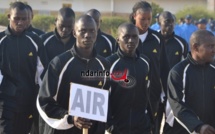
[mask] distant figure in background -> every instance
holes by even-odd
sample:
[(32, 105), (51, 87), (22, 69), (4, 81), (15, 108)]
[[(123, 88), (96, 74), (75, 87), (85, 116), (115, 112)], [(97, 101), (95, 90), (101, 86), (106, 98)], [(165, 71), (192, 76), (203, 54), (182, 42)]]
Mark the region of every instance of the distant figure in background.
[[(188, 44), (192, 33), (198, 29), (195, 25), (192, 24), (192, 17), (189, 13), (185, 18), (185, 23), (181, 26), (183, 34), (183, 38), (187, 41)], [(190, 50), (189, 46), (188, 49), (189, 50)]]
[(210, 29), (210, 25), (211, 23), (214, 19), (212, 17), (208, 19), (206, 28), (207, 30)]
[(155, 17), (156, 22), (153, 24), (152, 24), (150, 28), (156, 31), (159, 31), (160, 29), (160, 25), (158, 23), (159, 13), (157, 13)]
[(208, 30), (211, 31), (215, 36), (215, 20), (214, 20), (210, 22), (210, 26)]
[(100, 56), (107, 57), (111, 55), (115, 52), (116, 47), (115, 45), (116, 41), (115, 40), (112, 36), (105, 33), (101, 31), (100, 26), (102, 21), (101, 18), (101, 14), (98, 10), (94, 9), (91, 9), (87, 11), (86, 14), (94, 18), (95, 21), (97, 25), (98, 34), (97, 37), (95, 44), (95, 46), (94, 46), (97, 52)]
[(41, 36), (43, 42), (45, 47), (45, 50), (47, 54), (48, 58), (48, 62), (49, 62), (56, 56), (72, 48), (76, 40), (72, 32), (74, 28), (75, 19), (75, 15), (74, 11), (70, 8), (66, 7), (62, 8), (58, 11), (57, 19), (56, 17), (55, 21), (55, 27), (54, 31), (47, 33)]
[(45, 33), (46, 32), (44, 32), (41, 30), (33, 27), (31, 23), (32, 23), (33, 17), (34, 16), (33, 13), (32, 7), (30, 5), (26, 4), (26, 6), (28, 13), (28, 19), (27, 23), (26, 28), (28, 32), (31, 32), (39, 36)]
[(206, 30), (207, 20), (204, 18), (202, 18), (198, 20), (198, 22), (197, 26), (199, 30)]
[(184, 24), (185, 23), (184, 18), (180, 18), (179, 21), (178, 25), (180, 26)]

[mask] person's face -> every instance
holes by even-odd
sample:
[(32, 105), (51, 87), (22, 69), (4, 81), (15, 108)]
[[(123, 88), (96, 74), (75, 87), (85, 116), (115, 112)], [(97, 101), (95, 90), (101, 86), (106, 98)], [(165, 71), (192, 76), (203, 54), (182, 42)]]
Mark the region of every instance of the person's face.
[(170, 36), (168, 35), (172, 35), (174, 28), (174, 19), (172, 15), (170, 14), (166, 15), (168, 16), (160, 16), (160, 21), (159, 22), (161, 29), (160, 27), (162, 35), (165, 37)]
[(141, 34), (145, 33), (148, 29), (151, 24), (152, 18), (152, 12), (150, 11), (143, 11), (140, 9), (138, 10), (137, 10), (133, 17), (134, 17), (135, 22), (136, 22), (135, 24), (137, 27), (140, 33)]
[(97, 27), (95, 22), (93, 21), (86, 22), (84, 21), (80, 21), (77, 23), (76, 24), (74, 32), (74, 36), (76, 39), (76, 41), (77, 47), (82, 48), (93, 48), (94, 44), (96, 40), (97, 34)]
[(10, 12), (10, 14), (8, 14), (8, 18), (10, 25), (10, 27), (13, 33), (16, 34), (22, 33), (25, 29), (27, 24), (28, 16), (27, 10), (26, 9), (24, 10), (20, 10), (16, 8), (14, 10), (13, 8)]
[(129, 55), (133, 55), (134, 54), (139, 43), (139, 33), (137, 29), (135, 28), (131, 28), (125, 27), (127, 28), (122, 28), (117, 39), (117, 41), (121, 50), (125, 53)]
[(72, 17), (66, 18), (58, 17), (56, 20), (56, 28), (58, 33), (62, 39), (69, 37), (73, 34), (72, 33), (74, 25), (74, 18)]
[(205, 30), (206, 28), (206, 24), (202, 24), (200, 23), (198, 24), (197, 25), (198, 29)]
[(198, 46), (195, 47), (197, 47), (196, 49), (196, 53), (199, 59), (204, 63), (209, 63), (214, 61), (215, 51), (215, 37), (213, 36), (209, 36), (211, 37), (207, 37), (207, 39), (205, 43)]
[(185, 19), (185, 23), (190, 24), (191, 24), (192, 20), (193, 19)]

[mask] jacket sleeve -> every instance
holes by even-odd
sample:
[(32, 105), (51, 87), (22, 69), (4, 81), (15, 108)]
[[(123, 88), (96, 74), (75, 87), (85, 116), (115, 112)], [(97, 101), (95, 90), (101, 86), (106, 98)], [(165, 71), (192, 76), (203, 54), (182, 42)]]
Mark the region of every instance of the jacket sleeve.
[(61, 83), (58, 83), (59, 81), (61, 66), (59, 58), (55, 57), (50, 63), (48, 67), (48, 69), (43, 79), (43, 81), (39, 91), (39, 94), (37, 98), (37, 108), (41, 116), (47, 124), (56, 129), (68, 129), (74, 126), (73, 125), (73, 124), (68, 123), (68, 117), (72, 117), (68, 115), (68, 110), (65, 109), (60, 106), (59, 105), (56, 98), (58, 98), (56, 96), (58, 92), (58, 85)]
[(168, 96), (168, 100), (170, 104), (172, 111), (173, 111), (174, 119), (176, 119), (181, 126), (185, 128), (189, 133), (192, 133), (198, 126), (203, 124), (203, 123), (194, 112), (186, 103), (185, 98), (185, 92), (183, 86), (183, 77), (176, 72), (178, 71), (172, 70), (171, 69), (168, 79), (168, 84), (167, 88)]

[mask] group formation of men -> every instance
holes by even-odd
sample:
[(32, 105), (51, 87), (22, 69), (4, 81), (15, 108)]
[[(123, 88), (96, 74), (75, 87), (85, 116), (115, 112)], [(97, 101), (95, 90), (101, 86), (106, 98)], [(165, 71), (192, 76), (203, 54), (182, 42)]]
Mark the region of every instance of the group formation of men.
[[(8, 16), (9, 24), (6, 30), (0, 33), (0, 134), (81, 134), (83, 128), (89, 129), (89, 134), (160, 134), (161, 124), (162, 120), (166, 120), (162, 132), (164, 134), (186, 134), (190, 133), (211, 134), (215, 134), (215, 66), (214, 62), (215, 52), (215, 38), (212, 32), (205, 30), (197, 30), (192, 32), (185, 30), (182, 34), (190, 34), (190, 38), (184, 39), (174, 33), (175, 17), (171, 12), (165, 11), (159, 14), (158, 19), (158, 23), (160, 28), (159, 32), (150, 29), (152, 18), (152, 7), (147, 1), (139, 1), (134, 4), (130, 18), (131, 22), (123, 23), (118, 27), (116, 39), (100, 30), (101, 21), (101, 14), (98, 10), (94, 9), (89, 10), (76, 20), (74, 11), (70, 8), (65, 7), (60, 9), (56, 18), (54, 31), (47, 33), (35, 28), (30, 24), (33, 17), (33, 12), (31, 6), (18, 2), (11, 3)], [(68, 110), (70, 94), (70, 82), (98, 88), (109, 91), (108, 117), (106, 123), (85, 118), (70, 115)], [(123, 72), (126, 70), (126, 80), (122, 81), (106, 77), (102, 77), (91, 79), (87, 79), (82, 77), (80, 73), (87, 70), (96, 71)]]

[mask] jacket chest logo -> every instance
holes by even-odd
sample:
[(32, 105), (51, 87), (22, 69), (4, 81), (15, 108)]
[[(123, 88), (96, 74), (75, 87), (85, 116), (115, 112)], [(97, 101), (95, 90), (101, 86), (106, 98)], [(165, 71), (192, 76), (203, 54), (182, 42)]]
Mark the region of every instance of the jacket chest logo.
[(177, 51), (176, 50), (175, 55), (179, 55), (179, 52)]
[(157, 53), (157, 50), (155, 49), (151, 52), (156, 53)]
[(102, 86), (102, 82), (101, 80), (98, 84), (98, 86)]
[(31, 52), (27, 55), (31, 57), (33, 56), (33, 53)]
[(107, 50), (105, 49), (104, 48), (103, 53), (107, 53)]

